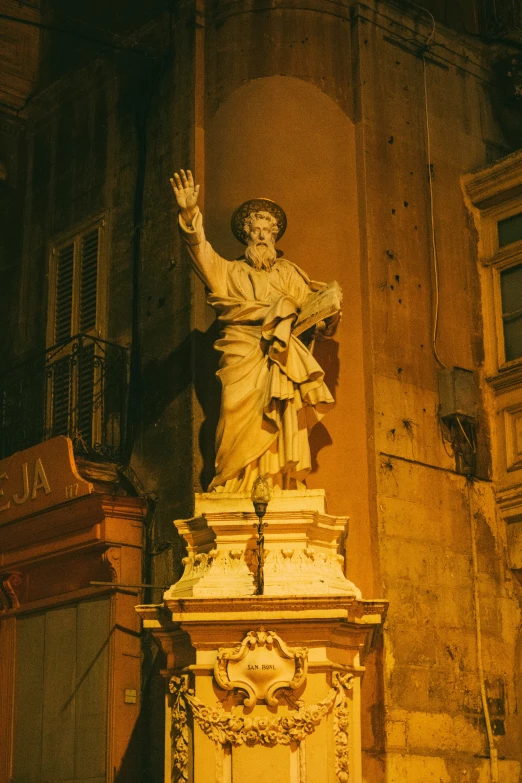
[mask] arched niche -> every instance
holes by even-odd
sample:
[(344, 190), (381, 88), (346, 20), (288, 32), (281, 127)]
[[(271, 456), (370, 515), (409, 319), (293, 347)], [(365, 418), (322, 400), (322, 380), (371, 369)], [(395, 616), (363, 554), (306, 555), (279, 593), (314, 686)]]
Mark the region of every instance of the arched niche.
[(312, 84), (297, 78), (275, 76), (253, 80), (234, 92), (207, 122), (205, 137), (206, 162), (205, 203), (208, 232), (217, 250), (226, 257), (232, 258), (242, 253), (242, 246), (237, 243), (230, 232), (230, 217), (236, 207), (246, 199), (258, 196), (269, 197), (281, 204), (288, 216), (288, 229), (280, 244), (286, 255), (304, 267), (313, 278), (328, 279), (336, 267), (341, 268), (358, 250), (358, 228), (355, 171), (355, 126), (334, 101)]
[(338, 280), (344, 291), (343, 318), (335, 339), (317, 346), (315, 354), (326, 371), (326, 379), (338, 404), (312, 432), (312, 449), (316, 463), (307, 485), (326, 489), (331, 512), (368, 516), (365, 398), (357, 188), (355, 125), (334, 101), (315, 86), (297, 78), (274, 76), (254, 80), (233, 92), (205, 125), (205, 220), (207, 235), (216, 250), (227, 258), (238, 257), (244, 249), (233, 237), (230, 228), (230, 217), (238, 205), (251, 197), (268, 197), (279, 203), (286, 211), (289, 228), (279, 244), (286, 256), (303, 267), (313, 279), (327, 281)]

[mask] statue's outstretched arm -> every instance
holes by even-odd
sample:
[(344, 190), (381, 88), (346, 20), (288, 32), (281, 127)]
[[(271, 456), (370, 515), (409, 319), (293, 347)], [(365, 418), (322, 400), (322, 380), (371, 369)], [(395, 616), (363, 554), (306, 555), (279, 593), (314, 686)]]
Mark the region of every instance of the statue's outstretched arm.
[(181, 169), (179, 173), (175, 172), (170, 181), (179, 209), (179, 226), (181, 233), (184, 238), (196, 272), (209, 290), (218, 295), (227, 295), (227, 261), (217, 254), (206, 239), (204, 233), (201, 213), (197, 204), (200, 186), (194, 184), (194, 179), (191, 171)]

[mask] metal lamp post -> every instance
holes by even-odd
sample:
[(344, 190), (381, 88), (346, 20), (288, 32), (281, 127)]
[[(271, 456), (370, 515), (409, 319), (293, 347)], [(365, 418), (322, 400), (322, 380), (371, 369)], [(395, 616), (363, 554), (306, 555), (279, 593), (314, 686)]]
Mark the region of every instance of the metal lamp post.
[(251, 498), (259, 522), (252, 525), (257, 529), (257, 553), (258, 557), (257, 570), (257, 586), (256, 595), (263, 595), (264, 589), (264, 529), (269, 523), (263, 522), (263, 518), (266, 512), (268, 504), (270, 500), (270, 488), (267, 481), (264, 476), (259, 476), (255, 481), (252, 487)]

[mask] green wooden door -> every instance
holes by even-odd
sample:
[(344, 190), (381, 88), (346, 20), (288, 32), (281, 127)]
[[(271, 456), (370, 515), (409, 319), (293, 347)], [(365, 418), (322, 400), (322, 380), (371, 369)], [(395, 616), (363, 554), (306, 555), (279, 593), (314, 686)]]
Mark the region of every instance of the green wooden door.
[(14, 754), (12, 783), (106, 783), (106, 765), (109, 645), (110, 641), (110, 598), (87, 601), (21, 617), (17, 621)]

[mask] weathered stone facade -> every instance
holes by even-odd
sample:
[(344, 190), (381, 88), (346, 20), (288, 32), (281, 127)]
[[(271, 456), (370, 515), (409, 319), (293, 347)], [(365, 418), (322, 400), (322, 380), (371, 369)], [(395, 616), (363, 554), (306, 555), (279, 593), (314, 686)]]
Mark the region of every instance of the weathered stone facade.
[[(223, 257), (236, 258), (240, 249), (229, 231), (230, 214), (247, 197), (268, 196), (283, 204), (289, 220), (283, 250), (318, 280), (338, 279), (344, 291), (343, 318), (335, 339), (317, 345), (317, 355), (336, 399), (334, 411), (312, 433), (313, 468), (308, 488), (325, 490), (329, 515), (350, 515), (345, 571), (366, 597), (390, 601), (380, 648), (369, 656), (361, 689), (363, 780), (369, 783), (484, 783), (492, 779), (483, 700), (488, 702), (502, 783), (518, 783), (522, 768), (520, 588), (516, 573), (520, 518), (505, 511), (520, 480), (522, 464), (503, 464), (502, 411), (490, 381), (494, 339), (483, 269), (482, 207), (466, 176), (502, 158), (517, 146), (518, 103), (499, 109), (497, 60), (514, 55), (510, 41), (480, 37), (478, 4), (463, 2), (462, 18), (443, 16), (442, 3), (428, 4), (435, 19), (412, 4), (390, 0), (277, 2), (185, 0), (135, 19), (92, 17), (104, 32), (34, 6), (35, 19), (52, 29), (39, 29), (40, 71), (2, 93), (0, 128), (0, 226), (1, 268), (6, 280), (0, 318), (2, 371), (48, 347), (49, 252), (54, 241), (96, 216), (104, 216), (107, 237), (102, 280), (106, 298), (101, 337), (130, 348), (128, 421), (121, 485), (147, 498), (150, 513), (143, 583), (168, 584), (182, 576), (183, 546), (171, 521), (191, 516), (194, 492), (205, 491), (212, 477), (214, 431), (220, 404), (213, 344), (218, 332), (201, 283), (194, 277), (177, 231), (175, 206), (168, 180), (175, 168), (191, 165), (201, 183), (207, 233)], [(437, 373), (441, 365), (477, 370), (480, 379), (475, 468), (468, 476), (459, 473), (440, 421)], [(161, 780), (161, 724), (155, 699), (149, 741), (151, 782)], [(75, 35), (84, 37), (72, 61), (60, 58), (60, 48)], [(6, 15), (19, 16), (18, 3), (0, 2)], [(519, 404), (516, 378), (507, 407)], [(518, 179), (506, 197), (516, 204)], [(70, 16), (82, 14), (69, 3)]]

